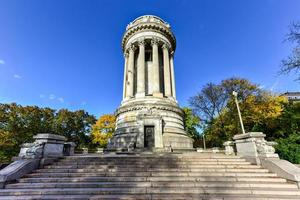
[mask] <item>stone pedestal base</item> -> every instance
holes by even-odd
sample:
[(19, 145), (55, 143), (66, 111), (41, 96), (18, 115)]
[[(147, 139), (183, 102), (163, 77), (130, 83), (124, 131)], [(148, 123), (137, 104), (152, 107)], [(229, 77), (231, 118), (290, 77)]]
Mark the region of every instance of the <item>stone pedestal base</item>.
[(40, 157), (47, 158), (52, 158), (63, 157), (63, 153), (64, 143), (66, 139), (64, 136), (57, 135), (53, 134), (44, 133), (40, 133), (33, 137), (35, 139), (34, 143), (24, 143), (21, 147), (21, 149), (19, 155), (20, 158), (42, 158)]
[(174, 101), (166, 98), (146, 97), (142, 99), (135, 99), (131, 101), (123, 102), (122, 106), (117, 111), (116, 130), (114, 135), (108, 145), (108, 150), (129, 151), (136, 149), (148, 151), (154, 151), (154, 149), (164, 149), (169, 148), (175, 150), (193, 150), (193, 143), (192, 139), (188, 137), (184, 129), (183, 122), (183, 112)]
[(271, 146), (276, 144), (272, 142), (268, 142), (264, 139), (266, 135), (261, 132), (250, 132), (243, 134), (235, 135), (233, 139), (235, 140), (236, 147), (237, 153), (238, 156), (242, 156), (244, 158), (248, 161), (252, 163), (260, 165), (261, 163), (260, 159), (271, 158), (277, 158), (278, 160), (278, 154), (275, 153), (275, 149)]
[(35, 142), (42, 143), (44, 143), (43, 157), (62, 157), (63, 155), (63, 151), (64, 143), (66, 140), (67, 139), (63, 136), (53, 134), (41, 133), (42, 134), (38, 134), (32, 138), (36, 139), (35, 140)]

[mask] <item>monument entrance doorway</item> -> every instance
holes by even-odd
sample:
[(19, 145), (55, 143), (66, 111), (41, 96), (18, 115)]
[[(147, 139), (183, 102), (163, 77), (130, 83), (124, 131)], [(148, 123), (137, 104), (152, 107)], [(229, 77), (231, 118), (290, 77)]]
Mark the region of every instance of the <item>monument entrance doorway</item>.
[(154, 143), (154, 126), (145, 126), (144, 129), (144, 147), (147, 148), (153, 148), (155, 146)]

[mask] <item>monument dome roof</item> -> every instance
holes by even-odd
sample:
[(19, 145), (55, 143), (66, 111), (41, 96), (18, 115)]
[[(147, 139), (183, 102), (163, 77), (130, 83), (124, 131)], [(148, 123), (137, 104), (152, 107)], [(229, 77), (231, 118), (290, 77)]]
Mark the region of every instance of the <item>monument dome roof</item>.
[(168, 28), (170, 28), (170, 25), (159, 17), (154, 15), (144, 15), (142, 16), (141, 16), (137, 18), (128, 25), (126, 29), (127, 30), (132, 27), (139, 24), (146, 23), (153, 23), (162, 24), (166, 26)]
[(122, 41), (122, 47), (123, 51), (125, 51), (125, 47), (127, 42), (131, 37), (137, 33), (144, 31), (153, 31), (153, 33), (160, 33), (166, 37), (170, 42), (172, 46), (172, 49), (175, 50), (176, 46), (176, 40), (174, 35), (172, 31), (170, 25), (159, 17), (152, 15), (144, 15), (135, 19), (127, 25), (126, 30), (123, 36)]

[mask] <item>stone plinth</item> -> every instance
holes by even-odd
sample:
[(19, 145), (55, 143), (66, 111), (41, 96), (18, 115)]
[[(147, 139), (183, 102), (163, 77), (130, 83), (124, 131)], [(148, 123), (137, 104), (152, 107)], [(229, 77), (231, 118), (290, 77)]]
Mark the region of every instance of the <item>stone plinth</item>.
[(64, 142), (66, 141), (66, 138), (63, 136), (52, 134), (44, 133), (40, 133), (33, 137), (36, 140), (32, 143), (25, 143), (21, 145), (21, 149), (19, 155), (20, 158), (34, 158), (32, 159), (39, 158), (55, 158), (62, 157), (63, 155)]
[[(19, 155), (15, 160), (15, 161), (0, 171), (0, 188), (3, 188), (7, 182), (9, 182), (18, 179), (28, 173), (29, 173), (39, 167), (50, 164), (59, 158), (63, 157), (64, 147), (64, 143), (67, 139), (63, 136), (52, 134), (44, 133), (40, 133), (33, 137), (36, 140), (32, 143), (26, 143), (22, 144), (20, 150)], [(74, 147), (74, 143), (70, 143), (70, 147)], [(70, 153), (72, 150), (70, 148)]]
[(45, 133), (41, 133), (33, 137), (37, 143), (44, 143), (43, 156), (44, 158), (51, 157), (62, 157), (63, 155), (63, 151), (64, 143), (66, 140), (67, 139), (63, 136), (52, 134)]
[(277, 143), (272, 142), (268, 142), (264, 139), (266, 135), (261, 132), (250, 132), (248, 133), (235, 135), (233, 139), (236, 146), (237, 154), (239, 156), (241, 156), (245, 158), (249, 161), (256, 164), (261, 164), (260, 159), (267, 158), (278, 158), (278, 154), (275, 153), (275, 148), (271, 147)]

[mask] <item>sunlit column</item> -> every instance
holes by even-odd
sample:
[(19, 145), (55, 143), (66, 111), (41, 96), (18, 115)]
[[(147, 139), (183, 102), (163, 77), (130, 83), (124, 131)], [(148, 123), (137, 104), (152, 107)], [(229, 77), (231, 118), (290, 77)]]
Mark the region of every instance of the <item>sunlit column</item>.
[(126, 97), (133, 97), (134, 88), (134, 55), (135, 47), (134, 45), (130, 45), (129, 50), (128, 66), (127, 75), (127, 82), (126, 93)]
[(128, 57), (128, 53), (124, 53), (124, 72), (123, 87), (123, 99), (125, 99), (126, 95), (126, 90), (127, 76), (127, 65)]
[(165, 96), (170, 97), (172, 95), (171, 90), (171, 84), (170, 67), (169, 50), (169, 49), (166, 43), (162, 46), (163, 52), (163, 56), (164, 72), (164, 88)]
[(176, 93), (175, 80), (174, 65), (174, 60), (173, 62), (174, 58), (174, 52), (171, 52), (170, 59), (171, 76), (172, 86), (172, 95), (175, 100), (176, 98)]
[(135, 95), (140, 96), (145, 96), (145, 42), (146, 41), (142, 40), (140, 41), (139, 42), (139, 53), (138, 57), (137, 72), (137, 94)]
[(152, 84), (152, 89), (153, 95), (160, 93), (160, 86), (159, 81), (160, 83), (159, 76), (159, 65), (158, 48), (158, 40), (155, 38), (154, 37), (151, 41), (152, 47), (152, 79), (150, 84)]

